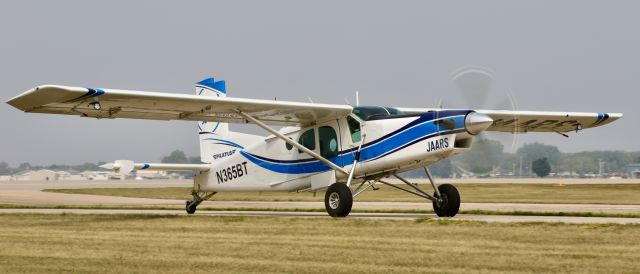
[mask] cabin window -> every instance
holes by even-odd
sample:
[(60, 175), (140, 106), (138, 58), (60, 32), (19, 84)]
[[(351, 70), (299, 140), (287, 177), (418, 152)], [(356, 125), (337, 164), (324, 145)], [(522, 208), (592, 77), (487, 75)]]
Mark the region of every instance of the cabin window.
[[(285, 142), (285, 145), (287, 150), (291, 150), (293, 147), (293, 145), (289, 144), (291, 143)], [(289, 139), (291, 139), (290, 137)]]
[[(315, 150), (315, 133), (314, 129), (309, 129), (300, 135), (298, 143), (307, 148), (311, 150)], [(300, 151), (299, 149), (299, 153), (302, 153), (301, 149)]]
[(355, 143), (359, 143), (361, 140), (361, 130), (360, 123), (355, 119), (349, 116), (346, 117), (349, 128), (351, 136), (352, 142)]
[(322, 157), (329, 158), (334, 157), (338, 155), (338, 146), (337, 135), (335, 131), (332, 127), (328, 126), (323, 126), (319, 128), (319, 135), (320, 153)]

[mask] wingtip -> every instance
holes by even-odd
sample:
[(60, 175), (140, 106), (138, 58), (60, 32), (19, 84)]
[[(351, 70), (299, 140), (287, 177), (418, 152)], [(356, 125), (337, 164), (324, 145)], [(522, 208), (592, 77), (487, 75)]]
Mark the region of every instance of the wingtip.
[(10, 105), (13, 107), (20, 109), (24, 111), (24, 109), (20, 108), (20, 104), (18, 104), (18, 101), (25, 96), (38, 90), (41, 86), (37, 86), (19, 94), (10, 99), (6, 100), (5, 103)]
[(604, 117), (599, 117), (598, 120), (590, 127), (597, 127), (607, 125), (616, 121), (621, 118), (622, 118), (623, 114), (621, 113), (599, 113)]
[(27, 112), (35, 108), (59, 99), (62, 100), (65, 94), (60, 94), (61, 91), (66, 92), (77, 92), (82, 94), (87, 92), (87, 88), (56, 85), (39, 85), (24, 92), (6, 101), (6, 103), (16, 108)]
[(623, 117), (624, 116), (623, 113), (609, 113), (609, 117), (612, 118), (618, 119)]

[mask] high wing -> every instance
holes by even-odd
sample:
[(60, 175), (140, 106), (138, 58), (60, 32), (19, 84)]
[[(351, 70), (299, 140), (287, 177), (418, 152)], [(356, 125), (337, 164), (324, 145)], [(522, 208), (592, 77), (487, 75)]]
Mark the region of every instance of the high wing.
[[(139, 119), (205, 121), (236, 123), (246, 123), (245, 118), (237, 113), (241, 111), (267, 124), (276, 125), (304, 126), (344, 117), (350, 114), (353, 108), (347, 105), (339, 105), (233, 98), (222, 98), (183, 94), (89, 88), (47, 85), (34, 88), (6, 102), (24, 112), (74, 115), (97, 118), (128, 118)], [(591, 113), (496, 110), (476, 110), (476, 112), (488, 115), (494, 120), (492, 125), (486, 130), (506, 132), (566, 132), (605, 125), (622, 117), (621, 113)], [(407, 114), (443, 110), (441, 109), (411, 108), (397, 108)], [(99, 102), (99, 109), (93, 106)]]
[(237, 113), (241, 111), (267, 124), (276, 125), (302, 126), (322, 122), (347, 116), (351, 113), (353, 107), (346, 105), (337, 105), (249, 99), (237, 98), (218, 98), (184, 94), (89, 88), (48, 85), (43, 85), (30, 90), (6, 102), (24, 112), (74, 115), (97, 118), (122, 118), (164, 120), (208, 121), (234, 123), (246, 123), (245, 119)]
[[(487, 115), (493, 119), (493, 124), (485, 130), (489, 131), (493, 131), (519, 133), (532, 132), (567, 132), (606, 125), (622, 117), (622, 113), (601, 113), (563, 112), (532, 111), (494, 110), (474, 110), (477, 112)], [(442, 109), (397, 108), (401, 111), (407, 113), (420, 113), (428, 111), (437, 111)]]

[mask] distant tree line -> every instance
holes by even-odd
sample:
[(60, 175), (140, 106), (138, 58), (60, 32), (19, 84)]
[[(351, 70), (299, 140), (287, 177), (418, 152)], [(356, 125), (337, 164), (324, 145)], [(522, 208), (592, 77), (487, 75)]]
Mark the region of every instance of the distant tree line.
[(0, 162), (0, 175), (9, 175), (29, 170), (36, 170), (45, 169), (57, 171), (75, 171), (77, 172), (92, 171), (102, 170), (99, 166), (105, 164), (105, 162), (91, 163), (85, 163), (78, 165), (66, 165), (62, 164), (42, 165), (32, 165), (26, 162), (20, 164), (16, 167), (11, 167), (8, 163), (4, 162)]
[[(73, 171), (77, 172), (92, 171), (103, 171), (105, 170), (99, 167), (107, 162), (89, 163), (85, 163), (78, 165), (52, 164), (53, 165), (32, 165), (26, 162), (20, 164), (16, 167), (12, 167), (6, 162), (2, 161), (0, 164), (0, 175), (10, 175), (30, 170), (36, 170), (45, 169), (57, 171)], [(200, 156), (196, 156), (188, 157), (182, 150), (174, 150), (168, 155), (161, 158), (161, 163), (194, 163), (198, 164), (201, 163)]]
[(162, 158), (161, 161), (163, 163), (183, 163), (198, 164), (202, 163), (201, 160), (200, 156), (194, 156), (188, 157), (183, 151), (179, 150), (173, 150), (169, 155)]
[[(551, 173), (567, 173), (579, 175), (590, 174), (601, 174), (624, 173), (627, 165), (633, 163), (640, 163), (640, 152), (610, 151), (588, 151), (573, 153), (563, 153), (555, 146), (536, 143), (525, 144), (514, 153), (506, 153), (502, 144), (494, 140), (482, 138), (477, 138), (469, 151), (439, 162), (430, 167), (431, 172), (437, 177), (450, 177), (454, 173), (460, 173), (466, 171), (477, 175), (494, 174), (507, 174), (517, 176), (545, 176)], [(418, 175), (425, 172), (419, 169), (414, 175)]]

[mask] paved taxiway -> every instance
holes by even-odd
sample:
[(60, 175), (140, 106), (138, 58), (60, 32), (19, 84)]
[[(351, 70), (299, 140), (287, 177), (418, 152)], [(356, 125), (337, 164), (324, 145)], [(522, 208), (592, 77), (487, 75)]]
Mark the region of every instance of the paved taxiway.
[[(640, 218), (587, 217), (547, 216), (523, 216), (501, 215), (485, 215), (459, 214), (453, 218), (440, 218), (433, 214), (391, 213), (351, 213), (348, 218), (376, 219), (393, 220), (411, 220), (420, 218), (439, 219), (448, 219), (462, 221), (476, 221), (506, 223), (525, 222), (557, 222), (579, 224), (605, 223), (628, 224), (640, 224)], [(136, 214), (149, 215), (190, 216), (182, 210), (142, 210), (120, 209), (0, 209), (0, 214), (107, 214), (127, 214), (131, 215)], [(325, 218), (328, 216), (323, 212), (291, 212), (269, 211), (205, 211), (201, 210), (194, 215), (213, 216), (258, 217), (290, 217), (313, 218)]]
[[(134, 198), (93, 195), (70, 194), (42, 192), (43, 189), (67, 188), (118, 188), (129, 187), (133, 188), (176, 187), (189, 187), (191, 182), (183, 180), (162, 180), (160, 181), (73, 181), (39, 182), (32, 181), (16, 182), (0, 182), (0, 204), (39, 205), (47, 206), (58, 205), (76, 206), (81, 205), (126, 206), (184, 206), (184, 200), (177, 200)], [(630, 214), (640, 214), (640, 205), (573, 204), (530, 204), (508, 203), (463, 203), (460, 210), (521, 211), (552, 212), (580, 212)], [(218, 216), (287, 216), (312, 217), (327, 216), (321, 212), (288, 212), (256, 211), (215, 211), (216, 208), (258, 208), (262, 209), (287, 208), (317, 209), (325, 207), (322, 202), (270, 202), (248, 201), (209, 201), (202, 204), (200, 208), (208, 208), (197, 213)], [(470, 215), (460, 214), (454, 219), (463, 220), (475, 220), (493, 222), (542, 222), (599, 223), (605, 222), (622, 223), (640, 223), (640, 218), (561, 217), (557, 216), (517, 216), (495, 215)], [(2, 209), (0, 213), (73, 213), (84, 214), (88, 213), (111, 214), (184, 214), (184, 210), (108, 210), (60, 209)], [(400, 202), (354, 202), (354, 208), (361, 209), (380, 210), (384, 209), (401, 210), (432, 209), (430, 203)], [(436, 215), (424, 214), (394, 214), (354, 213), (349, 216), (365, 218), (404, 219), (411, 218), (432, 218)]]

